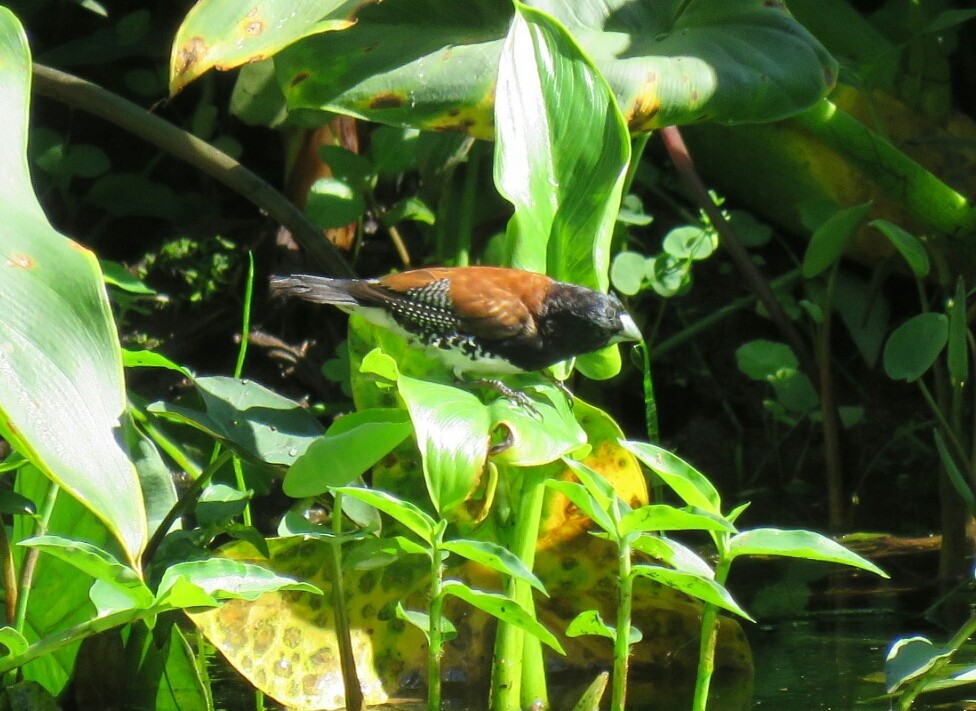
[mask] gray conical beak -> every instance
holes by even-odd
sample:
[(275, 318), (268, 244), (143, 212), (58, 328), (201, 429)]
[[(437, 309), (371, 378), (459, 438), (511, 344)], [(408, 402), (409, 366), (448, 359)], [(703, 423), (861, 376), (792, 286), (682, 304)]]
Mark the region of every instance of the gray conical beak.
[(624, 312), (620, 314), (621, 328), (620, 332), (615, 337), (612, 342), (616, 343), (626, 341), (642, 341), (643, 337), (638, 327), (632, 317), (628, 313)]

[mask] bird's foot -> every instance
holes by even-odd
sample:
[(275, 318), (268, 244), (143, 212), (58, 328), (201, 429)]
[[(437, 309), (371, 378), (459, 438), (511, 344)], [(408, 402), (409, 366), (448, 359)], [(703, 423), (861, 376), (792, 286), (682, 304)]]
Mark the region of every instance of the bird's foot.
[(513, 389), (500, 380), (493, 378), (484, 378), (477, 380), (468, 382), (467, 385), (477, 387), (484, 387), (493, 390), (503, 397), (524, 408), (537, 418), (541, 419), (542, 415), (532, 399), (524, 392)]

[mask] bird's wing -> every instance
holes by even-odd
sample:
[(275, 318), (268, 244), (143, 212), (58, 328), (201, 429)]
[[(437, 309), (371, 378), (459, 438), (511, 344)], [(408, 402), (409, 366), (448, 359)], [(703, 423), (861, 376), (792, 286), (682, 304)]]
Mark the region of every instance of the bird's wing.
[(440, 310), (448, 310), (457, 321), (456, 326), (459, 330), (487, 340), (497, 340), (533, 335), (536, 331), (536, 317), (540, 312), (545, 297), (552, 280), (543, 275), (512, 269), (476, 266), (463, 268), (432, 268), (415, 270), (385, 277), (378, 282), (377, 286)]

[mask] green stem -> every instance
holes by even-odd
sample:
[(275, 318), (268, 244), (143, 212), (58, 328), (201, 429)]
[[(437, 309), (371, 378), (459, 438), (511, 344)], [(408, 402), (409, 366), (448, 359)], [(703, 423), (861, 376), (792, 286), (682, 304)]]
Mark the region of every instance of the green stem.
[(443, 561), (443, 556), (440, 546), (443, 531), (441, 531), (434, 544), (431, 557), (431, 582), (430, 589), (431, 601), (429, 615), (428, 642), (428, 711), (440, 711), (441, 707), (442, 686), (441, 679), (441, 662), (443, 651), (443, 644), (441, 630), (443, 611), (444, 595), (442, 590), (444, 566)]
[(480, 161), (483, 150), (480, 143), (476, 141), (472, 145), (464, 171), (460, 209), (454, 254), (452, 255), (456, 266), (467, 266), (470, 262), (473, 229), (475, 216), (475, 207), (478, 196), (478, 185)]
[[(535, 673), (533, 678), (526, 678), (524, 671), (524, 656), (526, 652), (532, 655), (528, 668), (535, 670), (541, 669), (541, 645), (525, 645), (525, 636), (521, 628), (499, 621), (493, 663), (490, 708), (494, 711), (517, 711), (521, 708), (548, 708), (548, 697), (544, 674)], [(529, 570), (533, 568), (545, 490), (545, 468), (523, 468), (521, 493), (517, 503), (515, 530), (509, 548), (525, 565)], [(510, 578), (506, 583), (506, 593), (530, 611), (533, 604), (531, 586), (526, 582)]]
[[(725, 320), (744, 310), (754, 308), (757, 300), (756, 295), (748, 295), (734, 300), (721, 308), (711, 311), (704, 317), (672, 336), (654, 345), (651, 354), (652, 359), (656, 359), (670, 351), (696, 338)], [(803, 279), (799, 267), (786, 273), (770, 281), (770, 288), (774, 291), (789, 290)]]
[[(701, 625), (699, 659), (692, 711), (705, 711), (712, 677), (714, 672), (714, 661), (717, 642), (717, 624), (718, 607), (706, 602), (703, 608)], [(715, 579), (720, 585), (724, 585), (727, 578), (731, 563), (720, 550), (720, 557), (715, 573)]]
[(630, 649), (631, 625), (634, 581), (631, 572), (631, 545), (625, 538), (620, 541), (618, 552), (618, 602), (616, 626), (616, 636), (614, 642), (614, 654), (611, 711), (624, 711), (626, 702)]
[(828, 511), (828, 526), (835, 531), (840, 530), (844, 522), (844, 499), (843, 472), (840, 445), (840, 423), (835, 396), (832, 367), (832, 335), (833, 303), (837, 276), (839, 269), (839, 262), (834, 262), (827, 279), (825, 300), (826, 305), (823, 311), (823, 319), (818, 329), (817, 340), (818, 379), (824, 440), (825, 471)]
[[(241, 339), (234, 371), (234, 377), (239, 379), (242, 375), (249, 341), (251, 318), (251, 307), (253, 294), (254, 272), (254, 259), (253, 252), (248, 251), (248, 267), (242, 311)], [(242, 467), (239, 458), (235, 457), (232, 461), (237, 488), (243, 494), (247, 490)], [(242, 512), (242, 520), (245, 526), (253, 526), (250, 501), (247, 501)]]
[(6, 592), (5, 601), (6, 610), (5, 621), (7, 625), (14, 626), (17, 615), (17, 609), (18, 591), (16, 571), (13, 558), (13, 553), (5, 523), (0, 519), (0, 557), (2, 557), (3, 583), (3, 588)]
[(166, 534), (170, 529), (175, 521), (187, 511), (197, 500), (200, 494), (215, 474), (233, 455), (231, 451), (225, 450), (210, 463), (193, 482), (191, 486), (186, 490), (160, 523), (158, 527), (148, 542), (146, 549), (143, 555), (143, 560), (150, 561), (155, 553)]
[(351, 638), (351, 629), (345, 597), (342, 569), (342, 492), (334, 492), (334, 504), (332, 516), (332, 528), (334, 536), (329, 544), (332, 584), (331, 600), (335, 616), (335, 622), (345, 694), (345, 703), (347, 711), (365, 711), (366, 707), (365, 700), (357, 672)]
[(166, 432), (156, 427), (154, 417), (146, 413), (144, 406), (145, 402), (139, 398), (135, 398), (131, 393), (128, 402), (128, 410), (134, 420), (142, 431), (180, 467), (190, 478), (195, 479), (201, 475), (201, 468), (187, 456), (180, 446), (175, 443)]
[(38, 93), (94, 115), (122, 128), (204, 172), (249, 200), (286, 228), (319, 265), (330, 274), (349, 277), (356, 276), (336, 247), (322, 237), (322, 231), (308, 220), (300, 209), (256, 174), (214, 147), (120, 96), (75, 76), (35, 63), (33, 67), (34, 89)]
[(971, 467), (965, 449), (944, 413), (923, 381), (920, 379), (916, 381), (926, 402), (939, 424), (944, 434), (946, 440), (952, 448), (953, 452), (958, 458), (961, 470), (966, 471), (970, 471)]
[[(25, 552), (22, 564), (19, 589), (17, 595), (17, 604), (13, 626), (19, 632), (23, 633), (30, 593), (38, 559), (40, 552), (40, 548), (32, 547)], [(46, 535), (60, 489), (59, 485), (51, 481), (38, 516), (38, 520), (34, 536)], [(0, 669), (0, 673), (6, 670)]]

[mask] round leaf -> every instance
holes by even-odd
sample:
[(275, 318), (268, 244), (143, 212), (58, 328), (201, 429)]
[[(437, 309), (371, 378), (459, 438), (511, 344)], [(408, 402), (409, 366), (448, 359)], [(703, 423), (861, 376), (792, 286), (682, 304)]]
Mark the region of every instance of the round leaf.
[(947, 343), (949, 334), (949, 318), (943, 314), (933, 313), (924, 313), (915, 316), (895, 330), (889, 338), (884, 349), (883, 362), (885, 371), (890, 378), (910, 382), (918, 379), (929, 369), (938, 357)]

